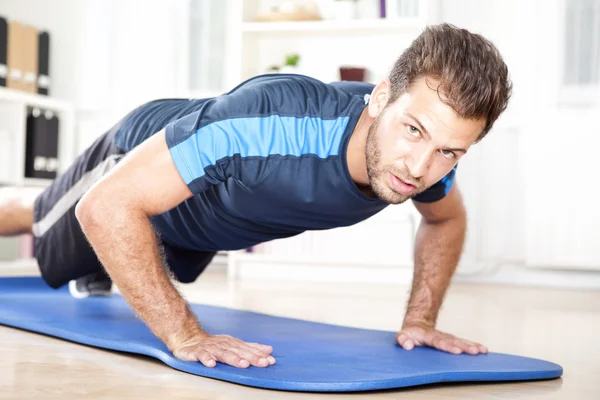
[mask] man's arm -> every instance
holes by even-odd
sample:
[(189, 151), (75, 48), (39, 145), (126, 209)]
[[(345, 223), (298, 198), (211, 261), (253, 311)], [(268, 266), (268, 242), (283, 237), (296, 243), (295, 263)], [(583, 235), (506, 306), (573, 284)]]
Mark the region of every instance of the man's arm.
[(413, 202), (423, 217), (416, 236), (414, 254), (414, 276), (410, 299), (404, 321), (422, 323), (435, 327), (439, 310), (442, 304), (445, 293), (459, 261), (463, 248), (466, 230), (466, 213), (458, 187), (455, 183), (446, 197), (437, 202), (429, 203)]
[(434, 330), (438, 315), (447, 289), (458, 264), (463, 248), (466, 230), (466, 213), (458, 187), (455, 183), (449, 193), (441, 200), (431, 203), (413, 202), (423, 217), (416, 236), (414, 260), (415, 265), (413, 283), (402, 329), (397, 336), (398, 341), (405, 349), (411, 349), (416, 345), (426, 345), (454, 353), (465, 351), (474, 354), (488, 351), (484, 346)]
[(158, 242), (149, 217), (167, 211), (193, 195), (180, 176), (172, 160), (165, 138), (165, 132), (161, 131), (150, 138), (127, 155), (114, 170), (94, 185), (79, 202), (76, 208), (76, 215), (87, 238), (102, 264), (132, 308), (159, 339), (163, 341), (176, 357), (190, 361), (199, 361), (212, 368), (218, 361), (238, 367), (267, 366), (275, 362), (270, 355), (270, 346), (246, 343), (228, 336), (212, 336), (205, 332), (185, 301), (171, 282), (160, 254)]

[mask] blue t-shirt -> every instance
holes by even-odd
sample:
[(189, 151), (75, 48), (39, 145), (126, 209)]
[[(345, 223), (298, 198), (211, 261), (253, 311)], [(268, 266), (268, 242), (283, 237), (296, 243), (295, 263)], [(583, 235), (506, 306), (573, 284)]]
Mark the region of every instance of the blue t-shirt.
[[(178, 172), (193, 194), (191, 198), (170, 210), (152, 218), (152, 224), (165, 242), (182, 248), (209, 251), (243, 249), (266, 241), (293, 236), (308, 230), (320, 230), (352, 225), (372, 216), (389, 205), (378, 198), (371, 198), (363, 194), (352, 180), (347, 166), (346, 153), (349, 140), (374, 85), (364, 83), (338, 82), (329, 84), (301, 75), (272, 74), (256, 77), (244, 82), (228, 93), (212, 98), (195, 100), (179, 99), (153, 101), (140, 107), (123, 120), (115, 139), (117, 146), (128, 152), (153, 134), (164, 128), (170, 153)], [(454, 181), (453, 171), (414, 200), (425, 202), (437, 201), (446, 195)]]

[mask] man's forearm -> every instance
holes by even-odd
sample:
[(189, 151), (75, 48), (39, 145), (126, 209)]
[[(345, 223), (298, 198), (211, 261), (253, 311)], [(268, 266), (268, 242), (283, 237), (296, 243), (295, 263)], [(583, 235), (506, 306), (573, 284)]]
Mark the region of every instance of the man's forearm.
[(435, 327), (439, 310), (442, 304), (445, 293), (458, 264), (464, 243), (466, 228), (466, 215), (462, 213), (454, 218), (441, 222), (431, 223), (423, 219), (416, 236), (414, 263), (414, 275), (411, 293), (405, 317), (404, 324), (417, 323), (423, 323)]
[[(187, 304), (171, 282), (165, 269), (155, 234), (148, 217), (142, 213), (114, 205), (111, 207), (99, 206), (97, 201), (95, 206), (84, 204), (78, 212), (78, 218), (85, 234), (102, 263), (126, 300), (132, 308), (158, 338), (162, 340), (169, 348), (202, 331), (197, 320)], [(110, 225), (104, 221), (111, 221)]]

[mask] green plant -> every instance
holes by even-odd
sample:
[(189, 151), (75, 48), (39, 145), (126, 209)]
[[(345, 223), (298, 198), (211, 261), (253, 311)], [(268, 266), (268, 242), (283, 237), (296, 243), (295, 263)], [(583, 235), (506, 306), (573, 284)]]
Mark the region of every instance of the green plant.
[(298, 54), (292, 53), (294, 54), (289, 54), (285, 56), (285, 65), (288, 66), (297, 66), (299, 62), (300, 58), (300, 55)]

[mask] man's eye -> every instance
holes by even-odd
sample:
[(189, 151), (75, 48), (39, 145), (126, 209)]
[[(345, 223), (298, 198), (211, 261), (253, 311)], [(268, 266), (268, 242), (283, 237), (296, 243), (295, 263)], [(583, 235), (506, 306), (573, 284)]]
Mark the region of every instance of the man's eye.
[(413, 126), (409, 125), (407, 125), (407, 130), (410, 135), (415, 137), (419, 137), (420, 135), (420, 133), (418, 129)]
[(456, 154), (454, 152), (446, 150), (440, 150), (440, 152), (444, 157), (449, 158), (456, 158)]

